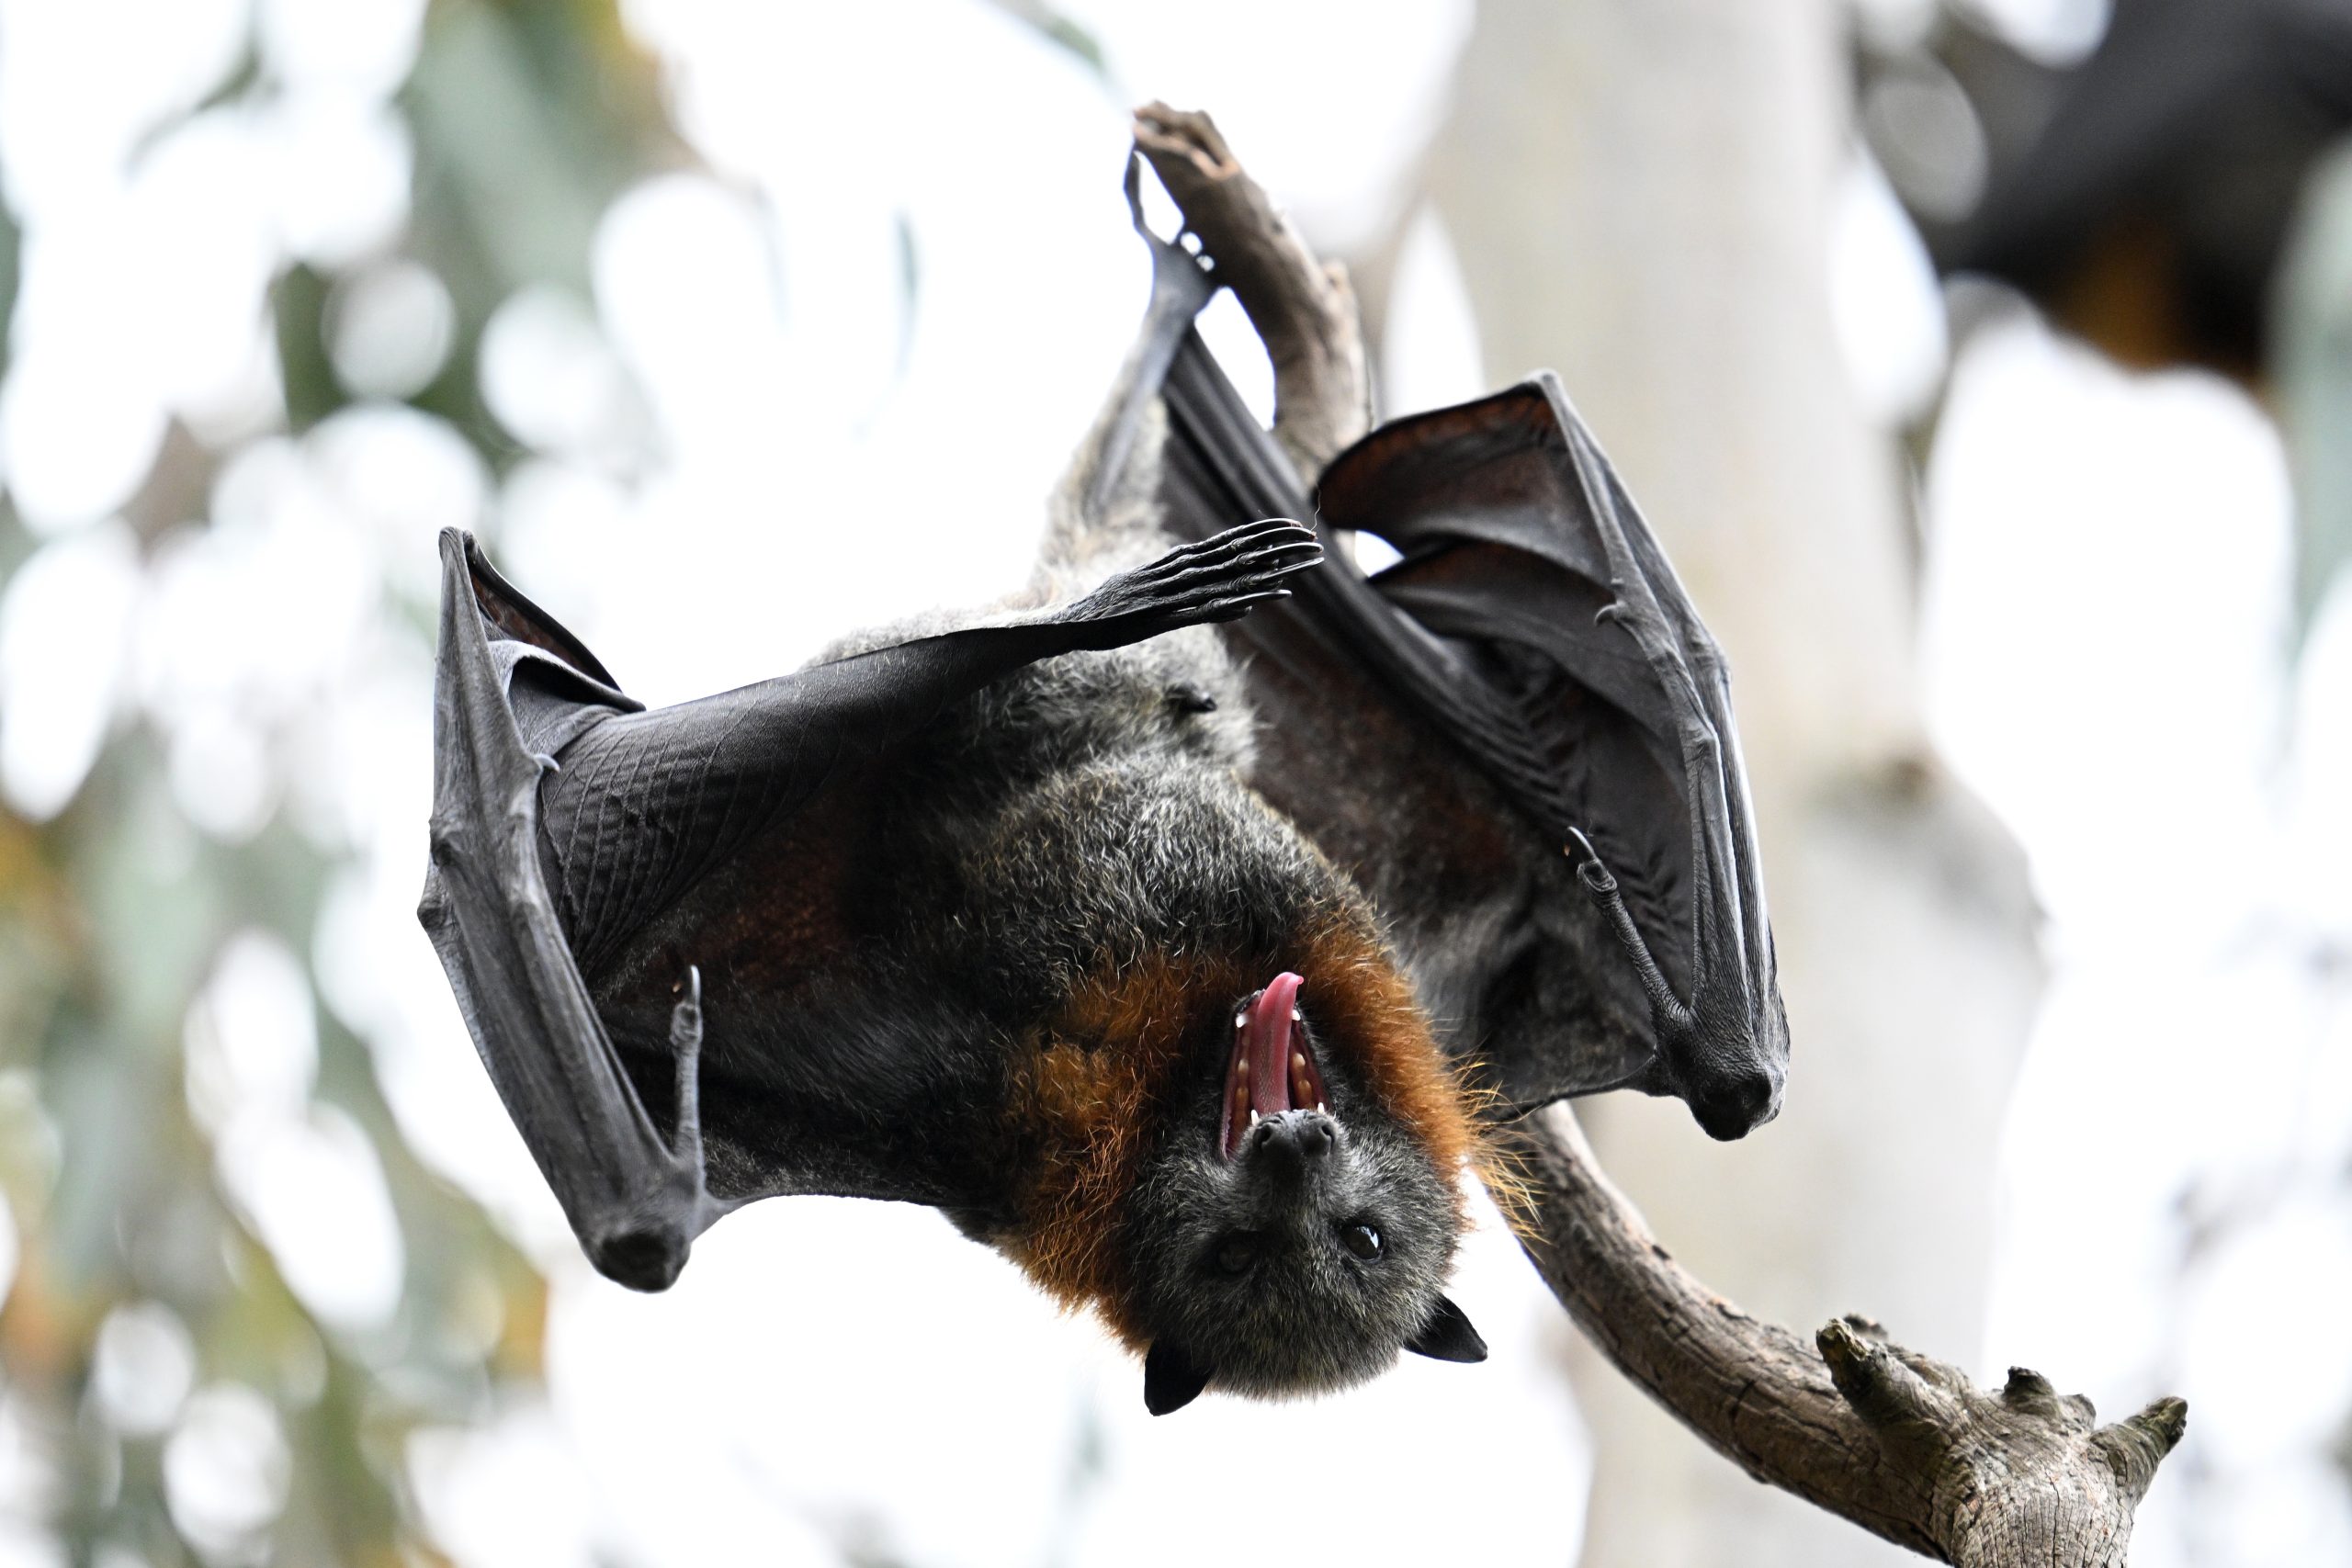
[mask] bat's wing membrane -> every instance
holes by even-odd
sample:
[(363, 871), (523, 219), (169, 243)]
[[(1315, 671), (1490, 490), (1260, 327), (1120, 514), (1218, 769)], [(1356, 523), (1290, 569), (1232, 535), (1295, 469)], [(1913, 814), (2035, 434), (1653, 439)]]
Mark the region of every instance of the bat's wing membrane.
[[(1268, 729), (1313, 736), (1313, 744), (1274, 742), (1257, 783), (1335, 856), (1377, 883), (1411, 886), (1417, 908), (1385, 910), (1404, 932), (1468, 929), (1488, 889), (1516, 878), (1531, 901), (1568, 896), (1567, 864), (1611, 941), (1540, 941), (1531, 933), (1563, 912), (1487, 922), (1487, 989), (1530, 988), (1528, 964), (1566, 964), (1587, 1001), (1545, 1006), (1546, 1027), (1491, 1028), (1473, 1044), (1506, 1101), (1521, 1107), (1619, 1085), (1681, 1095), (1714, 1135), (1738, 1136), (1776, 1111), (1788, 1049), (1748, 803), (1722, 659), (1650, 531), (1555, 379), (1546, 373), (1487, 400), (1383, 425), (1329, 465), (1315, 495), (1327, 559), (1295, 583), (1296, 604), (1234, 628)], [(1176, 343), (1163, 385), (1170, 431), (1163, 498), (1180, 536), (1302, 502), (1288, 457), (1248, 412), (1197, 335), (1157, 308), (1145, 328)], [(1368, 580), (1337, 541), (1338, 529), (1382, 536), (1403, 558)], [(1184, 251), (1155, 242), (1161, 271), (1197, 265)], [(1376, 745), (1356, 739), (1371, 725), (1387, 738)]]
[(1521, 811), (1562, 847), (1612, 929), (1648, 1002), (1664, 1086), (1685, 1095), (1709, 1132), (1736, 1136), (1775, 1111), (1788, 1048), (1753, 824), (1723, 659), (1647, 526), (1555, 378), (1545, 373), (1492, 398), (1386, 425), (1331, 463), (1317, 491), (1325, 522), (1385, 536), (1403, 558), (1367, 585), (1388, 610), (1438, 645), (1409, 639), (1389, 672), (1394, 689), (1498, 774)]
[(1227, 530), (1111, 579), (1080, 602), (876, 649), (693, 703), (650, 711), (625, 695), (585, 647), (503, 581), (463, 533), (445, 533), (431, 865), (421, 911), (488, 1071), (593, 1261), (622, 1282), (658, 1290), (675, 1277), (693, 1238), (731, 1206), (788, 1189), (730, 1179), (721, 1199), (707, 1188), (697, 1111), (700, 979), (682, 962), (670, 1034), (677, 1069), (675, 1129), (666, 1140), (645, 1108), (592, 997), (589, 980), (658, 916), (689, 899), (732, 851), (813, 797), (850, 762), (876, 758), (992, 680), (1035, 659), (1133, 642), (1179, 626), (1233, 618), (1282, 592), (1281, 583), (1320, 556), (1310, 531), (1277, 519)]
[(591, 654), (498, 578), (464, 535), (443, 536), (444, 592), (436, 694), (432, 862), (420, 910), (490, 1076), (589, 1256), (606, 1272), (646, 1289), (668, 1284), (695, 1235), (721, 1212), (703, 1188), (697, 1149), (665, 1143), (643, 1106), (592, 1003), (542, 874), (537, 793), (551, 753), (584, 727), (639, 705), (620, 694)]

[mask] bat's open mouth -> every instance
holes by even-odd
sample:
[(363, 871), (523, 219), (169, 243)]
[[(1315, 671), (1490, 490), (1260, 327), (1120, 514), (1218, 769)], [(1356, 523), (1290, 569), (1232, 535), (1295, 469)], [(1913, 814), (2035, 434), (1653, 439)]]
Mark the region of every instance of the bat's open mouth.
[(1324, 1087), (1296, 1003), (1302, 977), (1286, 971), (1240, 1006), (1235, 1016), (1235, 1046), (1225, 1086), (1220, 1123), (1220, 1153), (1232, 1159), (1248, 1132), (1261, 1119), (1293, 1110), (1328, 1110)]

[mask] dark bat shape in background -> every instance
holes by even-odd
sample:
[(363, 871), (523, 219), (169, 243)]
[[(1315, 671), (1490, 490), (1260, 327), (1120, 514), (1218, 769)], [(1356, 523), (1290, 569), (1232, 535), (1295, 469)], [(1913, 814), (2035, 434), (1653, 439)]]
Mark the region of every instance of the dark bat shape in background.
[(1788, 1048), (1720, 658), (1605, 460), (1548, 377), (1474, 404), (1385, 426), (1329, 465), (1316, 493), (1325, 527), (1382, 533), (1404, 558), (1371, 581), (1298, 525), (1248, 520), (1308, 511), (1289, 460), (1247, 413), (1189, 325), (1214, 286), (1201, 259), (1155, 241), (1155, 292), (1141, 339), (1057, 504), (1031, 607), (978, 622), (874, 634), (840, 657), (743, 690), (649, 713), (458, 535), (446, 536), (432, 863), (422, 911), (492, 1078), (597, 1268), (640, 1290), (668, 1285), (695, 1236), (728, 1209), (765, 1195), (825, 1192), (931, 1203), (1145, 1353), (1149, 1407), (1171, 1411), (1210, 1385), (1259, 1395), (1336, 1388), (1376, 1373), (1402, 1349), (1469, 1361), (1485, 1347), (1442, 1288), (1464, 1217), (1457, 1174), (1508, 1116), (1562, 1096), (1622, 1086), (1683, 1096), (1710, 1134), (1737, 1137), (1776, 1111)]

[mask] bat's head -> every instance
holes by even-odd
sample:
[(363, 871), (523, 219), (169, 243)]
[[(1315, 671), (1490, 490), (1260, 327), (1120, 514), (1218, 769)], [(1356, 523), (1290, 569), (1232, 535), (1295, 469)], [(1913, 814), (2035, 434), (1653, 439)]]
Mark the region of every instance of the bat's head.
[(1463, 1083), (1442, 1052), (1361, 893), (1226, 769), (1180, 764), (1068, 770), (1007, 816), (989, 871), (991, 953), (1048, 955), (1036, 989), (1052, 1006), (1015, 1060), (1012, 1116), (1023, 1189), (1008, 1223), (985, 1232), (1044, 1289), (1069, 1306), (1091, 1308), (1147, 1360), (1148, 1404), (1170, 1411), (1206, 1388), (1272, 1398), (1335, 1390), (1376, 1375), (1406, 1350), (1474, 1359), (1484, 1348), (1442, 1292), (1465, 1218), (1464, 1169), (1489, 1150)]
[(1292, 972), (1220, 1009), (1211, 1036), (1216, 1049), (1143, 1160), (1124, 1224), (1132, 1328), (1147, 1348), (1147, 1404), (1156, 1415), (1178, 1409), (1208, 1386), (1259, 1397), (1279, 1397), (1336, 1390), (1374, 1376), (1408, 1349), (1453, 1361), (1483, 1359), (1485, 1345), (1442, 1291), (1464, 1219), (1452, 1129), (1428, 1126), (1431, 1107), (1413, 1105), (1414, 1090), (1375, 1044), (1352, 1036), (1363, 1021), (1338, 1006), (1318, 1015), (1314, 988)]

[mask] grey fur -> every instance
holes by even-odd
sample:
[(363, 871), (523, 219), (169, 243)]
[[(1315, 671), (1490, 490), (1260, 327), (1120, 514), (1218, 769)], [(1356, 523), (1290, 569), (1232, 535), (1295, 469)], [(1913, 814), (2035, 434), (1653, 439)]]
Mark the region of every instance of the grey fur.
[[(673, 990), (683, 957), (710, 979), (695, 1175), (719, 1210), (773, 1193), (830, 1191), (934, 1203), (968, 1234), (1020, 1256), (1039, 1221), (1021, 1066), (1080, 989), (1156, 956), (1200, 960), (1258, 987), (1297, 966), (1307, 1029), (1317, 1031), (1318, 976), (1306, 954), (1317, 936), (1342, 927), (1377, 940), (1373, 909), (1347, 876), (1248, 784), (1260, 744), (1242, 672), (1214, 629), (1200, 625), (1107, 649), (1048, 657), (994, 676), (832, 776), (811, 812), (841, 808), (817, 853), (796, 849), (788, 818), (753, 833), (672, 902), (611, 939), (585, 977), (634, 1089), (666, 1141), (678, 1122)], [(1453, 1180), (1369, 1089), (1337, 1029), (1314, 1033), (1337, 1141), (1310, 1178), (1283, 1179), (1264, 1131), (1230, 1164), (1221, 1156), (1220, 1105), (1239, 995), (1186, 997), (1171, 1072), (1142, 1105), (1143, 1174), (1109, 1227), (1116, 1257), (1114, 1314), (1183, 1350), (1186, 1384), (1275, 1396), (1339, 1388), (1386, 1367), (1431, 1318), (1452, 1255), (1458, 1209)], [(1152, 509), (1164, 417), (1155, 404), (1096, 504), (1086, 502), (1110, 420), (1098, 426), (1053, 504), (1039, 572), (1020, 601), (977, 616), (932, 616), (861, 634), (828, 651), (829, 661), (976, 626), (1048, 620), (1170, 549)], [(628, 812), (640, 757), (605, 743), (637, 734), (624, 718), (562, 750), (556, 788), (586, 841)], [(665, 1285), (685, 1256), (682, 1240), (642, 1268), (605, 1247), (630, 1282)], [(1373, 1224), (1385, 1245), (1372, 1261), (1343, 1250), (1341, 1226)], [(1245, 1232), (1257, 1247), (1245, 1272), (1215, 1269), (1219, 1245)], [(805, 894), (792, 879), (820, 859), (828, 874)], [(680, 764), (650, 740), (641, 745), (656, 772)], [(1106, 1038), (1072, 1048), (1140, 1051), (1140, 1043)], [(623, 836), (631, 852), (661, 838), (639, 827)], [(822, 939), (771, 937), (805, 920)]]
[[(993, 688), (972, 705), (967, 740), (989, 755), (980, 773), (1046, 761), (1036, 786), (1004, 805), (989, 856), (1008, 869), (990, 908), (1006, 924), (989, 938), (1074, 955), (1106, 930), (1143, 944), (1244, 953), (1344, 908), (1369, 926), (1374, 919), (1359, 891), (1244, 781), (1254, 761), (1253, 723), (1241, 674), (1216, 632), (1202, 626), (1108, 654), (1052, 660)], [(1332, 1392), (1385, 1371), (1435, 1314), (1454, 1253), (1460, 1213), (1450, 1173), (1363, 1088), (1354, 1065), (1326, 1040), (1317, 1049), (1333, 1116), (1298, 1111), (1258, 1125), (1230, 1162), (1216, 1146), (1230, 1032), (1218, 1029), (1172, 1100), (1128, 1204), (1120, 1241), (1147, 1330), (1223, 1392), (1273, 1398)], [(1055, 498), (1036, 589), (1057, 597), (1170, 547), (1151, 507), (1167, 420), (1153, 400), (1110, 500), (1091, 516), (1084, 502), (1127, 389), (1124, 376)], [(1293, 1116), (1328, 1124), (1336, 1145), (1312, 1163), (1284, 1158), (1277, 1136)], [(1376, 1260), (1351, 1256), (1340, 1231), (1354, 1222), (1373, 1225), (1384, 1242)], [(1190, 689), (1216, 704), (1205, 715), (1171, 709), (1169, 694)], [(1251, 1253), (1238, 1274), (1219, 1267), (1219, 1248), (1238, 1237)], [(1221, 1022), (1243, 998), (1202, 998)]]
[[(1114, 650), (1050, 659), (999, 682), (958, 707), (926, 748), (955, 777), (924, 784), (925, 876), (913, 898), (934, 916), (919, 934), (935, 973), (995, 974), (1001, 1017), (1035, 1016), (1105, 964), (1123, 968), (1150, 951), (1265, 957), (1264, 983), (1286, 938), (1341, 916), (1372, 929), (1372, 910), (1350, 881), (1244, 781), (1255, 761), (1254, 722), (1241, 672), (1214, 628), (1194, 627)], [(1368, 1091), (1336, 1041), (1317, 1051), (1338, 1129), (1337, 1150), (1306, 1179), (1284, 1180), (1267, 1150), (1270, 1122), (1229, 1164), (1216, 1146), (1231, 1015), (1240, 998), (1198, 998), (1204, 1033), (1166, 1107), (1118, 1238), (1146, 1326), (1225, 1392), (1274, 1398), (1327, 1392), (1359, 1382), (1389, 1367), (1436, 1310), (1454, 1251), (1459, 1214), (1453, 1179)], [(1102, 579), (1170, 547), (1151, 507), (1166, 416), (1155, 400), (1106, 502), (1086, 505), (1104, 439), (1125, 399), (1124, 378), (1052, 500), (1038, 573), (1013, 609), (1080, 597)], [(929, 618), (862, 634), (829, 658), (972, 622)], [(1360, 1220), (1381, 1233), (1383, 1256), (1367, 1263), (1344, 1250), (1340, 1227)], [(1215, 1263), (1219, 1245), (1242, 1235), (1257, 1247), (1249, 1270), (1227, 1276)], [(1003, 1239), (1003, 1220), (966, 1213), (956, 1220), (979, 1240)]]
[[(1226, 1391), (1266, 1398), (1325, 1393), (1363, 1382), (1389, 1367), (1436, 1309), (1455, 1248), (1455, 1212), (1448, 1179), (1432, 1167), (1429, 1155), (1341, 1071), (1327, 1072), (1337, 1147), (1317, 1161), (1284, 1157), (1279, 1137), (1284, 1122), (1317, 1114), (1295, 1111), (1258, 1124), (1233, 1162), (1225, 1162), (1197, 1129), (1217, 1120), (1214, 1098), (1172, 1126), (1133, 1195), (1124, 1238), (1155, 1342), (1173, 1343)], [(1369, 1224), (1384, 1242), (1376, 1259), (1357, 1258), (1340, 1242), (1343, 1225)], [(1220, 1247), (1240, 1237), (1250, 1260), (1239, 1273), (1219, 1267)]]

